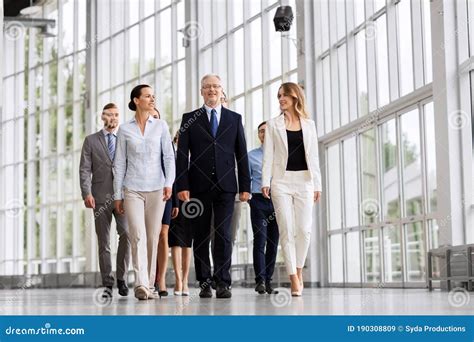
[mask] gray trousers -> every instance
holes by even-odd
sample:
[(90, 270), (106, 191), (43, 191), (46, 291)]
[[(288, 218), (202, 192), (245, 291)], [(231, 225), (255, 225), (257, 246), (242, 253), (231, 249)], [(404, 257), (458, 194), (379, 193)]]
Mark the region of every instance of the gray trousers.
[(130, 257), (130, 245), (127, 222), (125, 214), (122, 216), (115, 212), (113, 201), (109, 201), (109, 202), (97, 204), (94, 212), (95, 227), (97, 236), (98, 244), (99, 266), (101, 274), (103, 286), (113, 286), (114, 282), (114, 277), (112, 271), (112, 266), (110, 242), (110, 232), (112, 217), (113, 215), (115, 218), (116, 226), (119, 239), (116, 262), (116, 276), (118, 280), (125, 280), (128, 269)]

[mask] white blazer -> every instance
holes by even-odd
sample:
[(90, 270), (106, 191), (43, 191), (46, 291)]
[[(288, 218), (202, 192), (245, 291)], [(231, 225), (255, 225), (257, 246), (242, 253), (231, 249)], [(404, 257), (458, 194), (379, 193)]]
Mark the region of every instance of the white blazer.
[[(286, 128), (283, 114), (275, 118), (268, 120), (266, 124), (267, 126), (264, 141), (264, 152), (262, 172), (262, 187), (270, 187), (271, 179), (275, 180), (283, 178), (285, 174), (288, 160), (288, 144)], [(303, 134), (304, 147), (307, 165), (313, 182), (314, 191), (322, 191), (321, 176), (319, 165), (318, 136), (317, 136), (315, 122), (309, 119), (300, 118)]]

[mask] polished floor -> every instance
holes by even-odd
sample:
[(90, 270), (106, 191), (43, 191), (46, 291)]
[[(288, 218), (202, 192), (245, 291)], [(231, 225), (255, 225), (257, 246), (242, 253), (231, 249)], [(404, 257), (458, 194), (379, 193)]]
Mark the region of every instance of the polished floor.
[(25, 289), (0, 291), (0, 315), (7, 315), (474, 315), (474, 294), (465, 292), (450, 293), (437, 290), (433, 292), (423, 289), (393, 289), (329, 288), (305, 289), (302, 297), (291, 297), (288, 289), (281, 288), (280, 295), (259, 295), (249, 288), (234, 288), (232, 299), (200, 299), (197, 290), (192, 290), (189, 297), (177, 297), (172, 295), (159, 299), (138, 302), (131, 293), (128, 297), (120, 297), (115, 289), (113, 300), (105, 303), (101, 298), (101, 289)]

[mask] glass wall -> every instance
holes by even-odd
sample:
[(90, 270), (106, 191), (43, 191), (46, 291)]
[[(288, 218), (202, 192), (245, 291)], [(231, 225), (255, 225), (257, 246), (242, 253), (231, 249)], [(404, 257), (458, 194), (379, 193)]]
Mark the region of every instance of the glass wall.
[[(330, 284), (342, 284), (389, 283), (394, 286), (425, 280), (425, 252), (428, 247), (428, 227), (436, 227), (423, 216), (436, 212), (436, 163), (434, 121), (429, 89), (424, 86), (431, 82), (431, 54), (429, 18), (429, 1), (414, 1), (403, 0), (398, 2), (345, 0), (347, 1), (318, 1), (314, 3), (315, 22), (316, 82), (321, 90), (316, 89), (317, 125), (321, 140), (325, 141), (326, 181), (326, 216), (322, 221), (328, 229), (328, 278)], [(334, 272), (334, 266), (340, 264), (340, 272)], [(432, 243), (438, 242), (435, 235)]]
[[(436, 175), (435, 136), (433, 128), (432, 103), (429, 99), (394, 114), (360, 134), (347, 136), (328, 146), (325, 153), (327, 178), (326, 188), (327, 200), (327, 219), (330, 251), (329, 268), (333, 269), (335, 261), (346, 255), (343, 269), (347, 269), (344, 283), (373, 282), (395, 283), (425, 281), (425, 250), (438, 246), (438, 228), (433, 218), (437, 210)], [(340, 275), (336, 275), (330, 271), (331, 283), (342, 283)], [(340, 242), (339, 249), (334, 248), (335, 241)], [(361, 260), (354, 260), (354, 255), (358, 255)], [(343, 151), (339, 159), (339, 149)], [(343, 245), (347, 250), (341, 251)]]
[(90, 234), (90, 229), (83, 224), (83, 213), (76, 176), (81, 145), (85, 134), (85, 100), (86, 55), (87, 51), (85, 22), (86, 18), (86, 2), (68, 0), (57, 3), (53, 2), (43, 6), (43, 17), (56, 20), (56, 28), (50, 31), (56, 37), (47, 37), (38, 29), (21, 27), (21, 34), (14, 38), (6, 34), (4, 56), (4, 81), (6, 92), (4, 114), (2, 118), (2, 160), (0, 171), (2, 182), (4, 210), (0, 211), (0, 226), (5, 227), (2, 241), (5, 258), (0, 265), (1, 273), (10, 274), (67, 272), (84, 270), (86, 234)]
[[(319, 96), (317, 103), (318, 119), (317, 123), (320, 134), (326, 134), (346, 124), (370, 113), (379, 112), (386, 105), (431, 82), (431, 43), (429, 15), (429, 0), (412, 1), (404, 0), (398, 2), (386, 1), (358, 0), (334, 1), (323, 0), (314, 2), (316, 65), (316, 84), (320, 85), (321, 91), (315, 90)], [(417, 32), (424, 32), (421, 37), (416, 36)], [(422, 43), (413, 47), (415, 40)], [(419, 70), (419, 74), (413, 70)]]
[[(144, 83), (151, 85), (154, 89), (158, 108), (174, 133), (179, 127), (180, 119), (186, 108), (186, 75), (185, 52), (182, 41), (184, 36), (180, 31), (185, 30), (185, 14), (184, 1), (126, 0), (103, 0), (92, 2), (96, 6), (97, 20), (97, 69), (95, 77), (97, 88), (96, 110), (98, 114), (109, 101), (117, 103), (122, 114), (122, 121), (130, 119), (133, 114), (128, 108), (130, 93), (134, 86)], [(95, 119), (99, 128), (102, 124), (99, 115)]]

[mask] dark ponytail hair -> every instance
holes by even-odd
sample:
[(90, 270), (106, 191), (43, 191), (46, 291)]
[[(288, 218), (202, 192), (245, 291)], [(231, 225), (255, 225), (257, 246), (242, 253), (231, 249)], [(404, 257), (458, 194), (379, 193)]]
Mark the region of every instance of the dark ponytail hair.
[(144, 88), (152, 88), (148, 85), (144, 84), (142, 84), (135, 86), (132, 90), (130, 96), (130, 101), (128, 105), (129, 109), (133, 111), (136, 111), (137, 109), (136, 105), (133, 100), (135, 98), (139, 98), (141, 95), (141, 90)]

